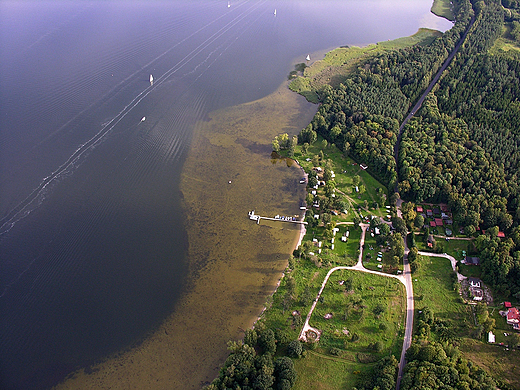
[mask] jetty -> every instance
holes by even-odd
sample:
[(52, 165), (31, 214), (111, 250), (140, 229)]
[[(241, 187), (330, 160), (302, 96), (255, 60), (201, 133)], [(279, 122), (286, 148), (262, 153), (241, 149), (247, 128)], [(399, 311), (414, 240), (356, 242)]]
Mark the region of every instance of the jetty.
[(254, 210), (253, 210), (248, 213), (248, 215), (250, 219), (256, 221), (258, 225), (259, 224), (261, 219), (276, 221), (293, 223), (307, 225), (307, 222), (300, 220), (298, 216), (290, 217), (292, 216), (284, 216), (276, 215), (274, 218), (261, 216), (256, 214)]

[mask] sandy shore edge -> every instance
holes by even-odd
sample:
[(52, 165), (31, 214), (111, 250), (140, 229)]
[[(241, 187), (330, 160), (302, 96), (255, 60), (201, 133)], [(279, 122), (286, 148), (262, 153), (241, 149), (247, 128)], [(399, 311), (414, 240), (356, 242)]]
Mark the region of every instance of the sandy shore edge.
[[(306, 229), (304, 224), (300, 224), (300, 228), (299, 233), (295, 238), (294, 243), (292, 247), (293, 249), (289, 256), (302, 244), (304, 236), (306, 235)], [(260, 314), (254, 318), (253, 322), (248, 327), (248, 329), (254, 329), (256, 323), (260, 320), (267, 309), (267, 305), (265, 303)], [(280, 285), (282, 280), (285, 276), (285, 269), (281, 275), (273, 291), (269, 296), (270, 297), (274, 296), (278, 289)], [(306, 180), (308, 176), (304, 169), (296, 159), (293, 160), (302, 172)], [(307, 211), (306, 209), (301, 218), (300, 221), (304, 220)]]

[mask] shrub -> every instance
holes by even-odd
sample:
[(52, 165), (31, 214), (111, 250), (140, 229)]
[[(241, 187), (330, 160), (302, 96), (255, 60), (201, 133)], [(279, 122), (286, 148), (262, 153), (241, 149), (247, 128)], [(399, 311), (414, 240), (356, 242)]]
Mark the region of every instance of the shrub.
[(300, 341), (298, 340), (294, 340), (289, 343), (289, 344), (287, 348), (287, 355), (291, 357), (298, 358), (300, 357), (303, 351), (302, 345)]

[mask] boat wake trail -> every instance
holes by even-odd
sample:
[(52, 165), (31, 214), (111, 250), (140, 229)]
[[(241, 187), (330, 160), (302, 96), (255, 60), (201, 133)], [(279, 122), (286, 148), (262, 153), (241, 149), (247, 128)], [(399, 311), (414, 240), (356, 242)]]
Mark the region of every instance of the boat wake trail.
[[(7, 213), (5, 217), (0, 220), (0, 239), (13, 228), (15, 224), (26, 217), (43, 203), (54, 185), (73, 173), (87, 157), (137, 105), (153, 91), (158, 88), (202, 53), (213, 45), (227, 33), (259, 8), (263, 2), (253, 3), (243, 2), (240, 7), (235, 8), (236, 15), (187, 54), (174, 65), (160, 76), (154, 79), (150, 78), (150, 84), (136, 96), (114, 117), (103, 124), (100, 130), (87, 141), (79, 146), (62, 164), (40, 182), (25, 199)], [(119, 89), (123, 85), (150, 68), (154, 64), (170, 52), (180, 45), (222, 19), (226, 15), (222, 15), (203, 26), (153, 59), (131, 75), (126, 78), (109, 92), (108, 95)], [(208, 65), (209, 60), (224, 44), (220, 44), (207, 55), (201, 62), (194, 65), (191, 71), (186, 72), (183, 76), (197, 72), (200, 67), (206, 65), (204, 72), (223, 54), (221, 53)], [(231, 43), (226, 44), (225, 52), (238, 37), (233, 35)], [(78, 114), (75, 118), (83, 114), (96, 104), (94, 104)], [(49, 137), (61, 131), (66, 125), (53, 133)], [(237, 32), (243, 33), (243, 28), (238, 28)], [(194, 81), (199, 80), (200, 75)], [(105, 99), (106, 95), (101, 99)]]

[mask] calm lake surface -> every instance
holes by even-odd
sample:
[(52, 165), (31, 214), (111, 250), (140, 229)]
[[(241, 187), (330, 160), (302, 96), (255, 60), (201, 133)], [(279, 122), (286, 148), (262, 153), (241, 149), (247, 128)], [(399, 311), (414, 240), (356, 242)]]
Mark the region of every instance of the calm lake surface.
[[(0, 389), (37, 389), (55, 386), (76, 370), (119, 355), (140, 344), (148, 355), (161, 356), (151, 341), (163, 334), (157, 345), (168, 346), (163, 353), (191, 360), (192, 372), (171, 373), (173, 381), (163, 371), (152, 374), (157, 382), (136, 382), (152, 388), (196, 388), (214, 376), (225, 354), (225, 340), (240, 335), (236, 328), (249, 326), (277, 279), (297, 233), (293, 230), (267, 226), (252, 233), (244, 211), (257, 207), (266, 213), (297, 212), (300, 191), (297, 186), (298, 171), (282, 162), (270, 163), (269, 146), (271, 137), (284, 130), (295, 134), (312, 116), (316, 107), (285, 91), (284, 81), (296, 62), (304, 62), (304, 56), (342, 45), (361, 45), (414, 34), (420, 26), (446, 30), (452, 24), (429, 13), (431, 0), (268, 1), (260, 0), (218, 1), (0, 1)], [(122, 382), (94, 382), (93, 373), (111, 371), (103, 365), (77, 374), (71, 388), (119, 387)], [(145, 375), (170, 362), (156, 359), (131, 369)], [(222, 307), (208, 303), (211, 298), (233, 303)], [(203, 309), (202, 302), (216, 308), (218, 316)], [(134, 356), (117, 363), (122, 366), (141, 359)], [(241, 270), (229, 259), (240, 259)]]

